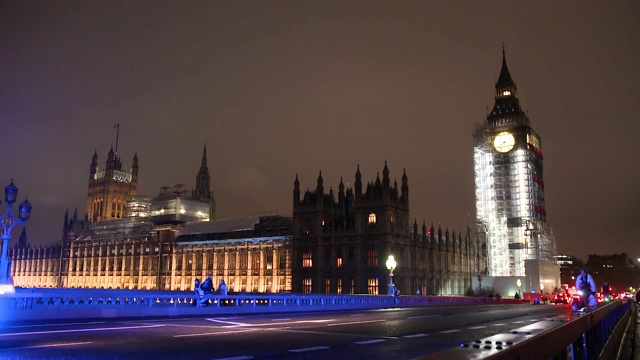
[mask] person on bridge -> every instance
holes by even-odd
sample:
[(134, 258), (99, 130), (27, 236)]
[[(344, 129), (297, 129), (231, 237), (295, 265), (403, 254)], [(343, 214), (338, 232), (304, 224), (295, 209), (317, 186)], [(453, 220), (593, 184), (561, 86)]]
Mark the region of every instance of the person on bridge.
[(218, 289), (218, 294), (221, 295), (225, 295), (225, 297), (228, 293), (228, 290), (224, 280), (222, 279), (221, 278), (220, 283)]
[(207, 277), (200, 286), (202, 290), (205, 294), (208, 294), (213, 293), (213, 285), (212, 281), (211, 276), (207, 276)]
[(583, 268), (579, 270), (581, 274), (576, 278), (575, 288), (579, 291), (582, 301), (584, 307), (587, 307), (591, 310), (595, 310), (598, 304), (596, 296), (597, 287), (593, 278), (587, 271), (587, 269)]

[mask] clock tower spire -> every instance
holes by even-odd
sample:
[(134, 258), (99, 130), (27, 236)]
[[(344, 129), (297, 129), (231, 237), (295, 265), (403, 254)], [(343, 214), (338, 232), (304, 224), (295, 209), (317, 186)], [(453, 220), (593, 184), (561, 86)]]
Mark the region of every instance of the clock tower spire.
[(507, 118), (512, 121), (519, 120), (528, 123), (528, 120), (520, 105), (517, 93), (517, 87), (508, 69), (505, 50), (503, 44), (502, 53), (502, 65), (499, 77), (495, 85), (496, 91), (494, 107), (487, 117), (490, 125), (499, 125), (505, 121), (499, 121)]

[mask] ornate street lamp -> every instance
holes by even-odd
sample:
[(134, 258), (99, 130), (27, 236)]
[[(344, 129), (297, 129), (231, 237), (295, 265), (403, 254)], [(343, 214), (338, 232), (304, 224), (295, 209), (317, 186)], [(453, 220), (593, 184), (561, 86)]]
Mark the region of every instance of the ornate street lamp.
[(395, 286), (393, 283), (393, 271), (396, 267), (397, 264), (395, 260), (393, 255), (389, 255), (389, 256), (386, 262), (386, 268), (390, 271), (389, 278), (388, 291), (388, 295), (394, 295)]
[(7, 210), (0, 218), (3, 230), (2, 237), (2, 251), (0, 259), (0, 295), (7, 293), (13, 293), (14, 289), (10, 272), (10, 260), (8, 257), (8, 248), (11, 237), (11, 231), (15, 225), (23, 225), (29, 219), (32, 207), (27, 199), (19, 205), (18, 218), (14, 216), (12, 209), (17, 197), (18, 189), (13, 183), (13, 178), (10, 183), (5, 189), (5, 201), (7, 204)]
[(516, 282), (516, 284), (518, 288), (518, 294), (519, 292), (520, 296), (522, 296), (521, 289), (521, 279), (517, 279)]

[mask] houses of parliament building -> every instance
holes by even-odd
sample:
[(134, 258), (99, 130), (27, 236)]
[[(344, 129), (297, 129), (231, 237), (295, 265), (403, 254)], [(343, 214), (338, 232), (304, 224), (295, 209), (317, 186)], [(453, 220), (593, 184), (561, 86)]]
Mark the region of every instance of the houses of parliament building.
[(464, 294), (471, 286), (471, 280), (485, 260), (470, 229), (456, 233), (411, 221), (409, 213), (409, 188), (407, 175), (403, 172), (400, 187), (395, 181), (392, 186), (386, 162), (382, 176), (364, 186), (359, 166), (356, 170), (354, 188), (346, 189), (341, 179), (337, 193), (325, 191), (322, 175), (318, 176), (315, 189), (301, 193), (298, 175), (293, 184), (293, 217), (273, 215), (215, 220), (216, 209), (207, 162), (205, 145), (193, 192), (183, 190), (181, 185), (165, 187), (154, 197), (137, 195), (139, 157), (134, 156), (130, 170), (124, 169), (121, 157), (111, 148), (104, 168), (99, 168), (97, 151), (91, 159), (85, 216), (80, 217), (77, 210), (71, 215), (66, 211), (62, 225), (62, 240), (56, 245), (30, 247), (24, 229), (17, 244), (9, 250), (14, 286), (36, 287), (179, 290), (192, 290), (195, 280), (211, 276), (214, 284), (224, 279), (231, 292), (279, 292), (355, 294), (387, 294), (389, 274), (384, 261), (393, 254), (399, 264), (394, 275), (395, 286), (407, 293), (454, 295)]

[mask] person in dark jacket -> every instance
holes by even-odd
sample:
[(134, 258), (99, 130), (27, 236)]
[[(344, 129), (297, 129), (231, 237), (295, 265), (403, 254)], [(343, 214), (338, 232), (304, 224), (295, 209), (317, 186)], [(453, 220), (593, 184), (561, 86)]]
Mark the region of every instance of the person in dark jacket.
[(200, 287), (205, 294), (209, 294), (213, 292), (213, 286), (211, 276), (207, 276), (207, 277), (201, 285)]

